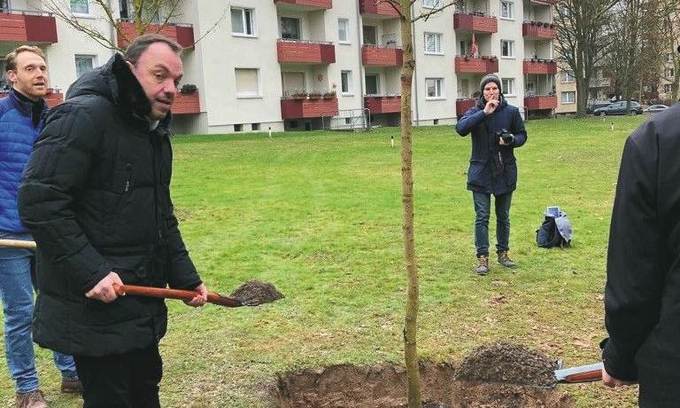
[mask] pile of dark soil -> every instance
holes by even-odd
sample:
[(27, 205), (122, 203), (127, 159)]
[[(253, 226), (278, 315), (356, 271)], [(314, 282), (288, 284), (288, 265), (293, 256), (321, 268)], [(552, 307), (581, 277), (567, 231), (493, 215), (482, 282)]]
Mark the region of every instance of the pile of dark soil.
[(556, 383), (554, 372), (558, 364), (544, 355), (520, 345), (505, 343), (497, 343), (477, 348), (465, 358), (456, 374), (456, 379), (477, 382), (500, 383), (544, 387), (553, 387)]
[(238, 287), (238, 288), (229, 296), (238, 300), (245, 306), (256, 306), (261, 304), (268, 303), (284, 298), (284, 296), (273, 284), (259, 281), (257, 280), (250, 280)]

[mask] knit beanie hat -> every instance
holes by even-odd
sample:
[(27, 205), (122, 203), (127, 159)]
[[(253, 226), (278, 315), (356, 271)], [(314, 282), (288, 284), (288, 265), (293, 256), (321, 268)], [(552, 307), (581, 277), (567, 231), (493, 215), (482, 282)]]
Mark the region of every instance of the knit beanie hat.
[(480, 82), (480, 88), (482, 92), (484, 91), (484, 87), (490, 82), (494, 82), (498, 86), (499, 92), (503, 93), (502, 92), (502, 90), (501, 81), (497, 75), (493, 74), (489, 74), (485, 76), (484, 76)]

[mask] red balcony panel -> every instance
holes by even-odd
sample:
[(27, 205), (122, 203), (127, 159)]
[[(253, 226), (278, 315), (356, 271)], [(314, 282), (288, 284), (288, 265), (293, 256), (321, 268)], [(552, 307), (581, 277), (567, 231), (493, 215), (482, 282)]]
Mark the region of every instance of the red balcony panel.
[(201, 112), (200, 105), (199, 93), (200, 92), (196, 91), (190, 94), (186, 94), (178, 93), (175, 97), (175, 99), (171, 109), (173, 115), (194, 114), (197, 114)]
[(553, 61), (537, 61), (525, 60), (523, 63), (523, 74), (540, 74), (553, 75), (557, 73), (557, 63)]
[(368, 66), (400, 67), (403, 62), (403, 50), (399, 48), (393, 48), (369, 46), (364, 45), (362, 49), (362, 55), (363, 65)]
[(477, 102), (477, 100), (473, 98), (464, 98), (462, 99), (457, 99), (456, 102), (456, 113), (459, 118), (468, 110), (473, 107), (474, 107)]
[(289, 99), (281, 99), (281, 109), (282, 119), (314, 118), (328, 116), (338, 116), (338, 100), (336, 96), (331, 98), (307, 99), (308, 98), (299, 99), (291, 98)]
[(557, 96), (534, 96), (530, 97), (524, 97), (524, 104), (527, 110), (536, 110), (555, 109), (557, 106)]
[(494, 17), (460, 13), (454, 13), (454, 30), (461, 31), (468, 31), (478, 33), (496, 33), (498, 29), (497, 19)]
[[(194, 41), (193, 28), (191, 25), (181, 24), (183, 25), (171, 24), (160, 25), (154, 24), (150, 24), (144, 33), (158, 33), (178, 42), (184, 48), (194, 48)], [(118, 37), (118, 45), (120, 48), (124, 48), (139, 35), (136, 30), (134, 22), (124, 21), (120, 21), (119, 24), (120, 35)]]
[(522, 28), (523, 36), (527, 38), (534, 39), (552, 39), (556, 38), (556, 29), (554, 25), (537, 22), (524, 22)]
[(365, 108), (369, 109), (371, 114), (392, 113), (399, 113), (401, 110), (401, 97), (397, 95), (398, 96), (367, 96), (364, 98), (365, 102)]
[(477, 73), (484, 74), (498, 72), (498, 59), (489, 57), (483, 58), (477, 58), (457, 56), (455, 59), (455, 73)]
[(332, 8), (332, 0), (274, 0), (274, 3), (281, 4), (287, 4), (306, 8), (321, 9), (328, 9)]
[(33, 14), (22, 14), (11, 12), (0, 12), (0, 41), (39, 43), (54, 43), (58, 42), (55, 18), (51, 15)]
[(278, 40), (277, 47), (278, 61), (281, 63), (297, 63), (320, 64), (326, 64), (335, 63), (335, 46), (331, 43), (323, 43), (304, 41)]
[(398, 10), (400, 5), (396, 5), (397, 9), (396, 9), (391, 5), (384, 1), (380, 0), (360, 0), (360, 10), (361, 14), (367, 15), (371, 15), (381, 17), (389, 17), (396, 18), (400, 16)]

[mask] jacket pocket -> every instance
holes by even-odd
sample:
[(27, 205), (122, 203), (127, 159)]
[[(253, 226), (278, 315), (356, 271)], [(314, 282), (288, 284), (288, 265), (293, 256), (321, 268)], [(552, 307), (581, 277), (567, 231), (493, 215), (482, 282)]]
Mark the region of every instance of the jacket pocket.
[(476, 186), (485, 187), (490, 183), (488, 172), (486, 170), (486, 162), (482, 161), (472, 160), (469, 167), (468, 172), (468, 184)]

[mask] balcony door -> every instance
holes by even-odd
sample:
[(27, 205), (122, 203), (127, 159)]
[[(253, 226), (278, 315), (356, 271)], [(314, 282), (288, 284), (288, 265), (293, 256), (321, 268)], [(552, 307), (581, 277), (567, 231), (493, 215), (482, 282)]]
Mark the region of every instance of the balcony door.
[(377, 74), (366, 74), (365, 76), (366, 94), (369, 95), (378, 95), (380, 87), (379, 86), (379, 75)]
[(363, 27), (363, 44), (370, 45), (377, 45), (377, 36), (376, 31), (377, 31), (375, 26), (371, 26), (365, 25)]
[(304, 72), (282, 72), (282, 80), (283, 96), (291, 96), (297, 93), (305, 92), (305, 83)]
[(298, 18), (286, 17), (281, 17), (280, 20), (281, 38), (285, 39), (294, 40), (301, 40), (300, 20)]

